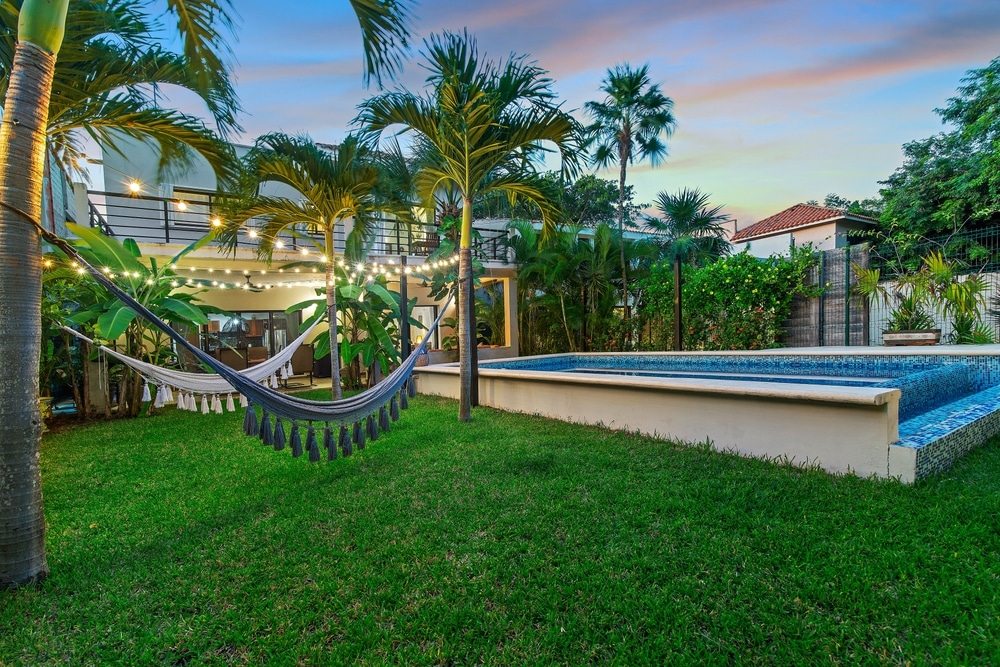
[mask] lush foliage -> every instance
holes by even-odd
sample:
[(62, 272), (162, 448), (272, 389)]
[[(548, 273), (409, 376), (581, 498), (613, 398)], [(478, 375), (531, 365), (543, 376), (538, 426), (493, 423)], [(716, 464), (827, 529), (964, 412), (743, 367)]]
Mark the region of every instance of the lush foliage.
[(996, 58), (986, 68), (968, 71), (957, 92), (944, 108), (935, 111), (955, 129), (904, 145), (904, 164), (885, 181), (881, 193), (885, 203), (881, 218), (882, 229), (890, 233), (913, 234), (932, 237), (949, 234), (957, 229), (990, 225), (1000, 220), (1000, 117), (1000, 58)]
[[(137, 244), (131, 238), (121, 242), (96, 230), (70, 224), (71, 230), (78, 238), (73, 244), (88, 263), (103, 270), (119, 282), (121, 287), (160, 318), (175, 328), (194, 328), (208, 322), (207, 313), (220, 311), (216, 308), (199, 304), (196, 291), (177, 290), (184, 282), (170, 267), (198, 245), (191, 246), (162, 266), (152, 257), (145, 263)], [(94, 281), (81, 277), (64, 265), (56, 277), (77, 285), (63, 287), (59, 290), (76, 301), (51, 306), (51, 316), (68, 315), (63, 323), (79, 325), (95, 332), (99, 339), (111, 343), (121, 340), (123, 353), (157, 365), (177, 364), (178, 360), (168, 337)], [(142, 408), (143, 377), (122, 364), (114, 375), (118, 381), (118, 416), (137, 416)]]
[[(598, 178), (594, 175), (587, 174), (568, 181), (560, 172), (546, 172), (540, 177), (549, 183), (548, 187), (558, 200), (562, 226), (595, 227), (602, 223), (609, 224), (617, 220), (618, 186), (616, 181)], [(540, 220), (540, 210), (529, 202), (518, 199), (511, 203), (507, 197), (495, 193), (480, 198), (475, 202), (474, 211), (476, 217), (505, 218), (527, 220)], [(624, 207), (627, 225), (631, 225), (640, 219), (642, 210), (648, 205), (634, 203), (634, 186), (626, 185)]]
[[(542, 240), (530, 222), (514, 221), (510, 226), (510, 247), (517, 267), (518, 305), (521, 354), (537, 354), (571, 351), (596, 351), (628, 348), (631, 332), (624, 323), (620, 308), (622, 291), (620, 258), (623, 254), (632, 267), (632, 277), (643, 277), (659, 252), (657, 246), (647, 241), (622, 240), (607, 224), (600, 224), (591, 231), (568, 227)], [(633, 293), (642, 289), (641, 282), (633, 288)]]
[(41, 449), (52, 574), (41, 590), (25, 589), (0, 597), (0, 652), (5, 664), (534, 664), (998, 664), (1000, 624), (994, 565), (1000, 546), (1000, 443), (994, 441), (960, 461), (952, 471), (913, 486), (843, 477), (720, 454), (630, 434), (477, 408), (475, 422), (455, 429), (453, 402), (418, 396), (389, 433), (348, 459), (313, 465), (241, 436), (239, 414), (204, 415), (173, 411), (125, 423), (108, 422), (48, 434)]
[[(703, 267), (684, 266), (682, 278), (684, 349), (722, 350), (771, 348), (779, 345), (782, 325), (790, 313), (794, 295), (814, 296), (818, 290), (809, 282), (809, 270), (816, 262), (811, 248), (803, 247), (795, 250), (790, 258), (774, 257), (767, 260), (758, 259), (745, 252), (725, 258)], [(655, 349), (671, 349), (673, 342), (673, 268), (671, 264), (655, 265), (645, 285), (646, 299), (641, 310), (650, 330), (649, 345)]]
[(662, 191), (657, 194), (655, 204), (658, 217), (646, 217), (646, 225), (658, 235), (653, 240), (662, 248), (665, 255), (686, 263), (697, 264), (709, 263), (729, 254), (731, 247), (726, 238), (726, 231), (723, 225), (730, 220), (730, 216), (722, 212), (723, 206), (709, 207), (709, 194), (696, 189), (684, 188), (676, 193)]

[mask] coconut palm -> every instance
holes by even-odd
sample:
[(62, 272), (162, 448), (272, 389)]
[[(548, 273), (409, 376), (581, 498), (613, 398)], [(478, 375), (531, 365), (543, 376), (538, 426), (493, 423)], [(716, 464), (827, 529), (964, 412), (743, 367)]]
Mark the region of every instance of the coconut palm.
[[(292, 137), (278, 132), (262, 136), (245, 158), (246, 170), (240, 198), (221, 202), (230, 222), (218, 235), (224, 245), (235, 249), (241, 231), (251, 232), (259, 238), (258, 254), (269, 262), (282, 243), (280, 236), (295, 235), (312, 244), (325, 260), (327, 321), (330, 329), (329, 342), (332, 374), (332, 395), (335, 400), (341, 398), (340, 368), (337, 329), (334, 230), (349, 217), (354, 221), (353, 238), (362, 240), (372, 235), (376, 222), (373, 215), (378, 172), (368, 151), (354, 136), (349, 136), (335, 149), (320, 147), (307, 137)], [(259, 194), (259, 185), (268, 182), (283, 183), (302, 195), (294, 199)], [(319, 232), (322, 238), (306, 233), (307, 229)], [(363, 242), (348, 243), (360, 248)]]
[[(587, 128), (593, 147), (593, 158), (596, 165), (602, 168), (617, 164), (619, 168), (619, 193), (618, 212), (619, 234), (624, 237), (625, 215), (625, 190), (628, 165), (648, 158), (655, 168), (668, 156), (664, 140), (671, 135), (675, 126), (675, 120), (672, 114), (673, 101), (662, 93), (658, 85), (651, 82), (646, 64), (636, 70), (626, 63), (609, 69), (600, 89), (606, 94), (604, 100), (587, 102), (584, 108), (594, 121)], [(621, 248), (621, 265), (625, 314), (625, 320), (629, 320), (629, 299), (627, 267), (623, 244)]]
[(699, 190), (686, 188), (673, 195), (662, 190), (656, 197), (656, 208), (660, 214), (660, 218), (647, 218), (646, 223), (652, 229), (661, 234), (661, 246), (674, 265), (674, 350), (682, 350), (682, 279), (681, 264), (687, 262), (694, 263), (714, 260), (729, 254), (731, 248), (722, 224), (730, 219), (729, 215), (722, 213), (722, 205), (710, 209), (708, 202), (710, 195)]
[(566, 170), (575, 167), (578, 127), (575, 121), (556, 105), (546, 72), (520, 55), (500, 62), (480, 61), (476, 42), (467, 34), (444, 33), (424, 41), (431, 91), (422, 97), (404, 90), (383, 93), (364, 102), (358, 121), (376, 136), (390, 126), (403, 125), (403, 131), (412, 131), (433, 149), (434, 156), (417, 175), (417, 187), (427, 202), (449, 186), (460, 192), (462, 200), (462, 221), (459, 239), (459, 335), (461, 392), (459, 421), (471, 420), (473, 369), (475, 350), (470, 314), (472, 299), (472, 243), (473, 200), (495, 190), (536, 203), (546, 226), (553, 229), (558, 209), (530, 159), (549, 142), (561, 152)]

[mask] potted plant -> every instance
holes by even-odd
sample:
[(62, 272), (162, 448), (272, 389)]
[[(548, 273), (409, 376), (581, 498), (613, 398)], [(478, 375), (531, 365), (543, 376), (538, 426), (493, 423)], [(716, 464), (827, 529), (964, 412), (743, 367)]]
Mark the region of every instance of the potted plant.
[(855, 273), (858, 277), (856, 288), (858, 293), (872, 300), (881, 300), (890, 310), (889, 320), (883, 333), (883, 343), (888, 346), (905, 345), (933, 345), (939, 342), (942, 330), (935, 327), (935, 320), (932, 314), (934, 295), (931, 278), (928, 271), (923, 270), (899, 276), (893, 284), (881, 282), (880, 270), (876, 268), (863, 268), (854, 264)]

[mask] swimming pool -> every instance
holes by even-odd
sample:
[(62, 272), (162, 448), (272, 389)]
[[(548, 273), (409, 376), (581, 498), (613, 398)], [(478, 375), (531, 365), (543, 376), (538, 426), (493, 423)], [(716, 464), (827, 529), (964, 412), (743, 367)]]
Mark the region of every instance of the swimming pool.
[[(691, 442), (709, 442), (717, 449), (820, 466), (829, 471), (895, 477), (907, 483), (949, 468), (955, 460), (1000, 431), (1000, 346), (940, 346), (915, 352), (905, 348), (826, 348), (710, 353), (580, 354), (522, 358), (480, 363), (480, 404), (511, 410), (647, 433), (655, 436)], [(458, 397), (457, 363), (421, 368), (417, 386), (421, 392)]]

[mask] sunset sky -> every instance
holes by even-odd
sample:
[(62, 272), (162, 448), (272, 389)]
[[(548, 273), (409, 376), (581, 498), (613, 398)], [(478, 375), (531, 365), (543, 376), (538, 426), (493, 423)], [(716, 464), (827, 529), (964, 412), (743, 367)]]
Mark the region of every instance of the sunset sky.
[[(587, 100), (600, 99), (598, 88), (608, 68), (618, 63), (649, 64), (652, 77), (674, 101), (678, 128), (669, 144), (670, 156), (663, 166), (634, 165), (628, 174), (641, 202), (651, 202), (657, 192), (695, 186), (711, 193), (713, 203), (724, 204), (743, 226), (794, 204), (835, 192), (853, 199), (876, 195), (879, 183), (901, 164), (901, 144), (945, 129), (932, 110), (945, 104), (968, 69), (983, 67), (1000, 54), (1000, 3), (995, 0), (682, 0), (676, 1), (510, 0), (483, 2), (464, 0), (423, 0), (413, 8), (415, 42), (435, 31), (469, 29), (479, 40), (480, 50), (493, 59), (524, 52), (549, 71), (566, 109), (579, 110)], [(360, 36), (346, 1), (294, 0), (283, 12), (263, 0), (237, 0), (241, 23), (235, 48), (237, 88), (246, 111), (244, 142), (271, 130), (309, 134), (314, 140), (335, 143), (344, 135), (360, 101), (373, 92), (362, 86)], [(415, 51), (397, 84), (421, 91), (425, 74)]]

